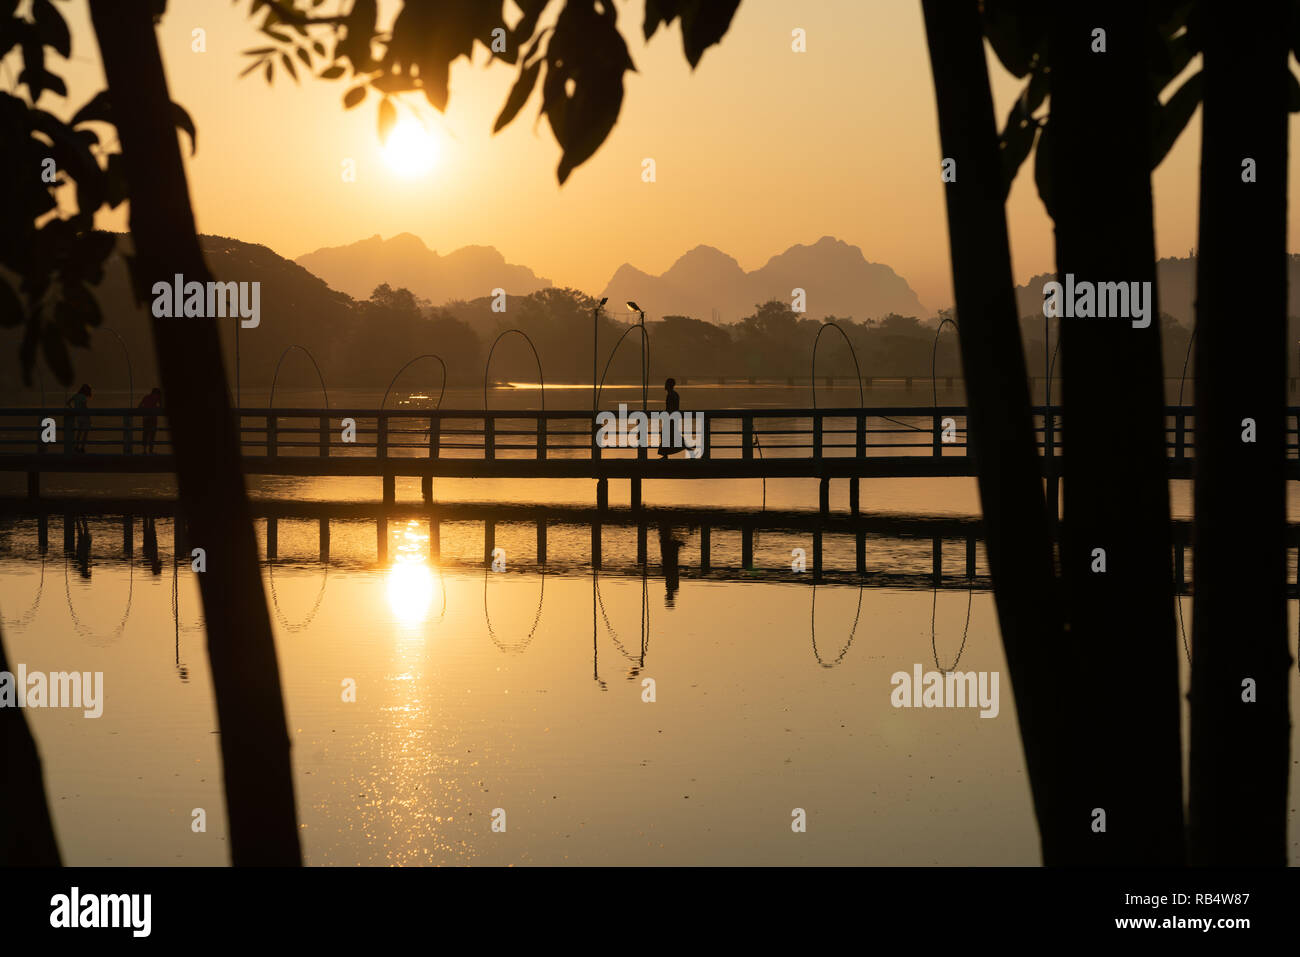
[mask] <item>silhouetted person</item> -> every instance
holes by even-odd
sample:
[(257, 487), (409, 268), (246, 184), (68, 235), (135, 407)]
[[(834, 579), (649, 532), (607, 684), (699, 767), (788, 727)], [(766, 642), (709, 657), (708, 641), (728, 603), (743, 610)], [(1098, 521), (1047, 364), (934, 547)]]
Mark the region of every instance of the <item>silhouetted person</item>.
[[(158, 421), (156, 411), (152, 414), (145, 414), (143, 421), (143, 430), (144, 450), (146, 454), (153, 454), (155, 450), (155, 444)], [(162, 395), (160, 388), (155, 386), (151, 392), (142, 398), (137, 408), (147, 410), (156, 410), (161, 407)]]
[(73, 447), (75, 452), (82, 453), (86, 452), (86, 446), (91, 425), (88, 410), (88, 400), (94, 393), (88, 384), (83, 383), (77, 392), (68, 400), (67, 405), (78, 411), (75, 422), (76, 429)]
[[(675, 436), (673, 432), (673, 426), (665, 423), (666, 432), (661, 430), (658, 453), (660, 457), (666, 457), (682, 450), (684, 446), (680, 422), (677, 423)], [(665, 413), (680, 413), (680, 397), (675, 388), (675, 380), (669, 377), (665, 382)]]
[(670, 526), (665, 523), (659, 526), (659, 535), (661, 555), (661, 564), (664, 572), (666, 589), (665, 596), (665, 606), (671, 609), (674, 605), (675, 595), (680, 586), (679, 573), (679, 553), (684, 544), (674, 537)]

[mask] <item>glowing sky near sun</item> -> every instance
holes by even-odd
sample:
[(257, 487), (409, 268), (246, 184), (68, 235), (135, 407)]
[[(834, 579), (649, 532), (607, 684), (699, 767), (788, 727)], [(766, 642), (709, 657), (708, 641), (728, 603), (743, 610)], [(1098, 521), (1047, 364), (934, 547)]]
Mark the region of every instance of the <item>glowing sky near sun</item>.
[[(240, 80), (241, 50), (264, 44), (247, 17), (248, 3), (172, 0), (159, 32), (174, 98), (188, 108), (199, 127), (199, 151), (187, 167), (201, 231), (262, 243), (290, 258), (323, 246), (409, 231), (443, 253), (468, 244), (489, 244), (552, 281), (597, 293), (625, 260), (656, 274), (697, 243), (715, 245), (752, 270), (783, 249), (830, 234), (860, 247), (867, 259), (888, 264), (907, 279), (930, 310), (951, 304), (951, 289), (933, 88), (917, 0), (820, 0), (816, 3), (743, 0), (731, 30), (692, 73), (682, 55), (679, 31), (661, 31), (647, 44), (640, 36), (640, 3), (618, 4), (620, 24), (639, 72), (629, 76), (621, 119), (602, 149), (560, 189), (554, 177), (559, 151), (534, 99), (502, 134), (489, 132), (516, 74), (510, 66), (461, 63), (452, 70), (449, 113), (440, 116), (417, 96), (406, 105), (430, 133), (428, 149), (410, 148), (408, 127), (397, 155), (378, 140), (375, 95), (350, 112), (342, 109), (343, 82), (311, 81), (298, 86), (281, 76), (272, 89), (256, 74)], [(1195, 243), (1199, 150), (1199, 113), (1155, 175), (1158, 254), (1184, 256)], [(1017, 282), (1054, 267), (1051, 227), (1026, 166), (1013, 187), (1008, 207)], [(41, 106), (68, 114), (104, 85), (83, 3), (64, 7), (74, 35), (73, 62), (63, 70), (70, 86), (70, 105), (47, 95)], [(1021, 85), (991, 60), (997, 115), (1005, 116)], [(791, 30), (806, 30), (807, 53), (791, 52)], [(642, 160), (656, 159), (657, 182), (641, 182)], [(190, 50), (195, 28), (206, 30), (206, 53)], [(1300, 151), (1291, 150), (1291, 182), (1300, 182)], [(345, 182), (339, 172), (346, 159), (354, 162), (356, 182)], [(392, 1), (381, 4), (381, 23), (397, 9)], [(0, 69), (0, 84), (13, 84), (13, 69)], [(121, 214), (105, 218), (105, 226), (124, 228)]]

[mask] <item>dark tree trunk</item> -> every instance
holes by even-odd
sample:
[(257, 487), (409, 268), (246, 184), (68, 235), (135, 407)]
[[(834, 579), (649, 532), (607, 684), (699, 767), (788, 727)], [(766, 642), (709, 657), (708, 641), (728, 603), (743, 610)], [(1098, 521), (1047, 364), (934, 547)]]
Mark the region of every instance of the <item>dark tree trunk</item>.
[[(1060, 741), (1070, 755), (1072, 782), (1062, 797), (1070, 838), (1067, 860), (1079, 864), (1179, 865), (1184, 859), (1178, 644), (1174, 615), (1163, 385), (1158, 312), (1155, 301), (1155, 252), (1150, 178), (1151, 94), (1147, 56), (1148, 5), (1138, 0), (1102, 0), (1090, 4), (1052, 3), (1049, 171), (1054, 208), (1058, 280), (1151, 283), (1150, 326), (1136, 329), (1126, 318), (1062, 318), (1061, 349), (1063, 368), (1064, 507), (1061, 554), (1068, 627), (1069, 667), (1059, 673), (1054, 691), (1072, 716), (1068, 735)], [(1094, 29), (1105, 30), (1105, 52), (1093, 52)], [(1093, 828), (1097, 810), (1104, 812), (1105, 832)]]
[[(1190, 851), (1194, 864), (1229, 866), (1286, 865), (1287, 795), (1290, 755), (1289, 689), (1291, 656), (1287, 644), (1286, 581), (1286, 393), (1288, 49), (1273, 6), (1256, 1), (1244, 4), (1203, 3), (1206, 28), (1197, 302), (1194, 602), (1190, 775)], [(1254, 182), (1243, 182), (1243, 160), (1254, 161)], [(1255, 441), (1242, 441), (1246, 418), (1254, 421)], [(1254, 702), (1244, 701), (1246, 679), (1254, 682)]]
[(1064, 643), (1050, 532), (1032, 418), (1031, 400), (1017, 314), (1001, 181), (999, 149), (978, 7), (974, 2), (954, 4), (945, 0), (924, 0), (923, 8), (936, 91), (943, 156), (956, 159), (956, 181), (945, 184), (953, 274), (970, 434), (975, 453), (989, 563), (1002, 635), (1046, 864), (1057, 862), (1060, 839), (1058, 783), (1062, 752), (1057, 731), (1058, 702), (1055, 687)]
[[(45, 794), (40, 756), (22, 710), (15, 707), (0, 708), (0, 792), (0, 866), (59, 866), (61, 861)], [(4, 649), (3, 640), (0, 636), (0, 671), (12, 672)]]
[[(236, 320), (153, 318), (153, 336), (174, 448), (180, 498), (195, 546), (206, 549), (207, 572), (199, 574), (221, 741), (233, 864), (297, 864), (301, 862), (291, 771), (290, 751), (273, 636), (261, 580), (258, 553), (240, 465), (239, 451), (215, 322)], [(137, 295), (146, 299), (153, 284), (182, 273), (185, 281), (207, 281), (209, 276), (200, 251), (149, 0), (92, 0), (91, 12), (112, 100), (127, 176)]]

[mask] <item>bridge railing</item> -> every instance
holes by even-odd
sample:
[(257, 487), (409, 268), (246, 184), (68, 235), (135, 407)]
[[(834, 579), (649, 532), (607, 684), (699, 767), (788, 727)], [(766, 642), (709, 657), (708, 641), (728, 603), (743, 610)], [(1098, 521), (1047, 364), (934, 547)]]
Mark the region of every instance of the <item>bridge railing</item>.
[[(598, 421), (590, 411), (357, 409), (245, 409), (234, 412), (242, 454), (251, 457), (299, 456), (397, 458), (568, 459), (647, 458), (649, 449), (597, 443)], [(965, 408), (960, 406), (870, 408), (685, 410), (703, 415), (703, 435), (686, 435), (706, 459), (827, 458), (893, 456), (965, 456), (970, 449)], [(172, 453), (171, 434), (166, 409), (157, 410), (155, 427), (139, 408), (91, 408), (84, 410), (53, 408), (0, 409), (0, 455), (132, 455)], [(1194, 407), (1166, 407), (1166, 449), (1172, 461), (1194, 459), (1195, 435)], [(1062, 455), (1064, 433), (1059, 406), (1033, 408), (1035, 437), (1040, 454), (1050, 458)], [(1286, 412), (1287, 458), (1300, 458), (1300, 407)], [(635, 430), (634, 409), (625, 424)], [(622, 433), (615, 418), (615, 440)]]

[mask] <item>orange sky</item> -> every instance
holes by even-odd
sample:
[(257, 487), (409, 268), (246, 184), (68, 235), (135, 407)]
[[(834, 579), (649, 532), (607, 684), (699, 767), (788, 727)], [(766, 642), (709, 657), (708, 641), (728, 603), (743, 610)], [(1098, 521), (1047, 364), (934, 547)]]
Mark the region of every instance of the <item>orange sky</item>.
[[(868, 259), (893, 266), (932, 311), (952, 302), (933, 90), (918, 0), (744, 0), (723, 45), (709, 49), (694, 74), (685, 62), (677, 29), (641, 40), (641, 0), (618, 4), (620, 24), (640, 73), (629, 77), (620, 121), (600, 151), (559, 188), (554, 177), (559, 151), (533, 100), (510, 127), (495, 137), (489, 132), (515, 75), (511, 66), (463, 63), (453, 70), (449, 112), (439, 116), (418, 96), (407, 102), (436, 129), (443, 156), (423, 178), (402, 179), (385, 164), (376, 135), (376, 97), (350, 112), (342, 109), (343, 82), (242, 79), (240, 50), (265, 44), (247, 17), (248, 0), (172, 0), (159, 34), (173, 94), (199, 125), (199, 153), (187, 162), (200, 230), (265, 244), (287, 257), (372, 236), (411, 232), (442, 253), (469, 244), (489, 244), (552, 281), (597, 293), (624, 260), (656, 274), (697, 243), (715, 245), (752, 270), (790, 245), (832, 235), (859, 246)], [(1195, 243), (1200, 113), (1155, 175), (1157, 253), (1184, 256)], [(1053, 268), (1051, 225), (1036, 195), (1029, 163), (1016, 181), (1008, 206), (1016, 281)], [(64, 71), (74, 109), (104, 85), (84, 0), (62, 5), (74, 36), (73, 60)], [(998, 115), (1004, 117), (1020, 86), (990, 57)], [(791, 52), (791, 30), (806, 30), (807, 53)], [(656, 159), (657, 183), (641, 182), (644, 157)], [(192, 30), (206, 31), (206, 53), (192, 52)], [(343, 182), (341, 163), (356, 160), (357, 182)], [(1300, 182), (1300, 150), (1291, 150), (1291, 182)], [(40, 105), (64, 115), (64, 104), (48, 93)], [(12, 87), (13, 69), (0, 70), (0, 84)], [(114, 214), (103, 225), (121, 230), (125, 218)], [(381, 3), (381, 22), (397, 8)]]

